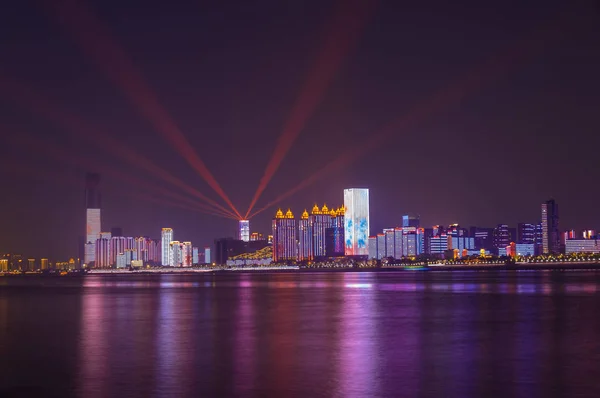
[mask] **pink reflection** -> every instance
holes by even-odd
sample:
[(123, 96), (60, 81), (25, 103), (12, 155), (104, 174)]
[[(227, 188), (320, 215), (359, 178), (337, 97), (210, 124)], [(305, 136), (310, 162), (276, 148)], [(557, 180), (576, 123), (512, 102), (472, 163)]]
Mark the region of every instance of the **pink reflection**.
[[(81, 335), (79, 343), (80, 373), (78, 378), (80, 385), (81, 396), (88, 397), (107, 397), (106, 381), (109, 373), (108, 358), (109, 346), (108, 348), (107, 323), (105, 317), (105, 297), (102, 293), (83, 293), (82, 306), (82, 318)], [(83, 287), (89, 287), (86, 280)]]
[[(257, 387), (255, 378), (257, 370), (257, 332), (254, 313), (254, 291), (251, 289), (243, 289), (239, 291), (237, 301), (238, 307), (235, 338), (234, 357), (234, 363), (235, 391), (240, 396)], [(240, 286), (247, 287), (251, 287), (252, 283), (248, 280), (241, 280)]]
[[(345, 315), (341, 318), (341, 327), (339, 343), (339, 382), (337, 386), (337, 395), (343, 397), (369, 397), (376, 396), (376, 378), (378, 362), (377, 326), (372, 315), (376, 310), (374, 302), (373, 290), (344, 290), (344, 299), (340, 312)], [(353, 281), (344, 285), (355, 285), (356, 274), (345, 274), (343, 279)]]

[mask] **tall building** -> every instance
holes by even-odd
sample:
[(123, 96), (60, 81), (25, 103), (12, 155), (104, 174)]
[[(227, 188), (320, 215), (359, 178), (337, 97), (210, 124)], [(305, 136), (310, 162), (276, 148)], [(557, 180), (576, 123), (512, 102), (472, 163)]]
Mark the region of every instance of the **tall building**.
[(211, 248), (209, 247), (205, 247), (204, 250), (204, 263), (209, 264), (211, 263)]
[(298, 261), (310, 261), (314, 260), (313, 243), (313, 235), (312, 220), (308, 213), (305, 209), (298, 222), (299, 226), (298, 238), (299, 242), (298, 249)]
[(312, 235), (313, 243), (312, 241), (313, 258), (324, 257), (326, 256), (326, 229), (331, 227), (332, 217), (335, 217), (335, 211), (332, 209), (331, 213), (325, 204), (320, 210), (316, 204), (312, 210), (311, 214), (309, 217), (309, 222), (312, 228)]
[(91, 265), (95, 262), (95, 244), (100, 235), (101, 229), (101, 198), (98, 190), (98, 186), (100, 182), (100, 175), (96, 173), (87, 173), (85, 183), (85, 195), (86, 217), (86, 228), (84, 256), (84, 264)]
[(289, 208), (285, 215), (284, 215), (280, 208), (272, 221), (273, 241), (273, 261), (278, 262), (296, 260), (297, 256), (297, 241), (296, 224), (293, 214)]
[(47, 258), (41, 258), (40, 262), (40, 266), (41, 270), (45, 270), (49, 269), (49, 262)]
[(344, 199), (345, 217), (344, 221), (345, 225), (344, 231), (345, 245), (345, 256), (368, 256), (369, 217), (369, 190), (360, 188), (344, 189)]
[(420, 226), (420, 217), (417, 215), (403, 215), (402, 220), (402, 227), (410, 227), (419, 228)]
[(192, 243), (188, 241), (187, 242), (183, 242), (181, 245), (181, 254), (182, 260), (181, 258), (181, 263), (183, 267), (191, 267), (192, 265), (192, 258), (193, 256)]
[(171, 241), (169, 244), (169, 265), (173, 267), (179, 267), (183, 265), (183, 246), (181, 242), (177, 241)]
[(344, 220), (345, 208), (343, 206), (331, 212), (331, 227), (326, 229), (326, 257), (339, 257), (344, 256)]
[(525, 223), (519, 223), (517, 229), (517, 242), (515, 243), (522, 244), (535, 244), (535, 224)]
[(494, 240), (494, 248), (506, 248), (510, 244), (511, 238), (508, 226), (505, 224), (498, 224), (494, 230), (494, 234), (493, 238)]
[(195, 265), (199, 264), (199, 252), (198, 247), (193, 247), (192, 250), (192, 261), (193, 265)]
[(542, 227), (542, 254), (558, 253), (560, 249), (559, 219), (558, 206), (554, 199), (550, 199), (541, 205), (541, 213), (542, 219), (541, 223)]
[(170, 265), (170, 244), (173, 240), (173, 229), (169, 228), (163, 228), (161, 232), (161, 250), (162, 254), (161, 259), (161, 265), (166, 266)]
[(377, 259), (378, 248), (377, 245), (377, 236), (370, 236), (368, 239), (368, 258), (371, 259)]
[(386, 239), (385, 234), (381, 233), (382, 234), (377, 234), (376, 241), (377, 239), (377, 259), (380, 260), (386, 257)]
[(239, 220), (239, 240), (246, 242), (250, 241), (250, 221), (248, 220)]

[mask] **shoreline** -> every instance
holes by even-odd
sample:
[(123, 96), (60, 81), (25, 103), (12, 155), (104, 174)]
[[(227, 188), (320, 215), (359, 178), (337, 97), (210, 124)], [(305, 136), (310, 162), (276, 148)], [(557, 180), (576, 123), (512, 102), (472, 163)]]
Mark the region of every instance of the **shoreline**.
[(526, 271), (530, 272), (541, 271), (557, 271), (561, 272), (572, 271), (600, 271), (600, 263), (560, 263), (550, 264), (546, 263), (538, 264), (534, 263), (510, 265), (500, 264), (454, 265), (405, 266), (361, 267), (341, 267), (335, 268), (325, 267), (321, 268), (277, 267), (270, 267), (219, 269), (180, 269), (126, 270), (91, 270), (87, 272), (51, 273), (32, 272), (26, 273), (0, 273), (0, 277), (81, 277), (95, 275), (107, 276), (112, 275), (120, 276), (127, 275), (192, 275), (207, 274), (211, 275), (233, 273), (316, 273), (365, 272), (391, 273), (402, 272), (443, 272), (488, 271)]

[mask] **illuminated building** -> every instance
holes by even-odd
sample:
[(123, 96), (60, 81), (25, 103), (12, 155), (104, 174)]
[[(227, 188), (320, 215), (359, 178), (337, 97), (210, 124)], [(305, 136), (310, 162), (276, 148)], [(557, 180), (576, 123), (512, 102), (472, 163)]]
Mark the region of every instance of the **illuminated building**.
[(380, 260), (386, 257), (386, 243), (385, 234), (381, 233), (383, 234), (377, 234), (376, 238), (377, 242), (377, 259)]
[(344, 233), (345, 243), (345, 256), (368, 256), (369, 216), (369, 189), (351, 188), (344, 191), (345, 225)]
[(126, 256), (125, 253), (119, 253), (116, 258), (116, 267), (119, 268), (126, 268), (127, 266)]
[(0, 272), (8, 272), (9, 270), (9, 260), (6, 258), (2, 258), (4, 259), (0, 259)]
[(377, 259), (378, 248), (377, 247), (377, 237), (375, 236), (370, 236), (368, 239), (368, 258), (371, 259)]
[(305, 209), (298, 223), (299, 225), (299, 229), (298, 238), (299, 242), (298, 249), (298, 261), (311, 261), (314, 259), (313, 250), (313, 237), (312, 218), (310, 218), (308, 213)]
[(173, 267), (177, 267), (182, 266), (183, 261), (182, 244), (178, 241), (171, 241), (169, 244), (169, 261), (168, 265)]
[(419, 228), (420, 226), (420, 218), (419, 216), (409, 215), (403, 215), (402, 220), (402, 227), (410, 227)]
[(95, 254), (96, 261), (95, 262), (95, 268), (105, 268), (110, 266), (115, 263), (111, 261), (111, 246), (112, 238), (110, 238), (105, 235), (103, 237), (101, 234), (101, 238), (96, 241), (95, 246), (96, 253)]
[(344, 219), (345, 209), (343, 206), (330, 212), (331, 218), (331, 227), (326, 229), (326, 257), (339, 257), (344, 256)]
[(493, 239), (495, 248), (504, 248), (510, 244), (511, 239), (509, 229), (506, 224), (498, 224), (494, 231)]
[(393, 228), (383, 229), (383, 233), (385, 236), (385, 256), (388, 257), (392, 257), (394, 256), (395, 246), (395, 231)]
[(486, 251), (492, 250), (494, 247), (493, 237), (494, 235), (494, 228), (485, 228), (473, 226), (470, 229), (470, 235), (474, 240), (474, 245), (477, 250), (483, 249)]
[(596, 230), (584, 230), (582, 233), (583, 240), (584, 239), (595, 239), (597, 235), (597, 234)]
[(84, 258), (84, 264), (89, 265), (93, 264), (95, 261), (95, 244), (100, 235), (101, 229), (101, 204), (100, 195), (97, 189), (100, 181), (100, 175), (95, 173), (87, 173), (85, 183), (85, 195), (86, 217), (86, 228)]
[(316, 204), (312, 210), (311, 214), (309, 217), (309, 223), (312, 229), (312, 248), (313, 258), (325, 257), (326, 253), (326, 229), (331, 227), (332, 215), (325, 204), (320, 210)]
[(239, 240), (241, 240), (247, 243), (250, 239), (250, 224), (249, 220), (239, 220)]
[(204, 262), (208, 264), (212, 263), (211, 262), (211, 248), (209, 247), (205, 247), (204, 250)]
[(268, 234), (267, 239), (268, 244), (272, 244), (273, 242), (273, 235), (269, 235)]
[(132, 260), (131, 263), (131, 267), (134, 268), (142, 268), (144, 263), (143, 262), (142, 260)]
[(124, 253), (126, 246), (126, 238), (121, 236), (112, 236), (110, 240), (109, 253), (110, 258), (109, 263), (111, 266), (116, 264), (118, 254)]
[(171, 264), (170, 259), (170, 244), (173, 240), (173, 229), (169, 228), (163, 228), (161, 232), (161, 250), (162, 254), (161, 259), (161, 266), (167, 266)]
[(40, 261), (40, 266), (41, 270), (45, 270), (49, 269), (49, 262), (47, 258), (42, 258)]
[(254, 232), (250, 234), (250, 240), (253, 241), (264, 240), (264, 235), (262, 233)]
[(445, 233), (444, 233), (431, 237), (429, 241), (429, 253), (435, 255), (442, 255), (449, 249), (448, 240), (448, 235)]
[(192, 264), (195, 265), (199, 264), (199, 251), (198, 247), (193, 247), (192, 250)]
[(560, 246), (559, 221), (558, 206), (554, 200), (555, 199), (550, 199), (541, 205), (541, 211), (542, 219), (541, 223), (542, 227), (542, 254), (558, 253)]
[(28, 271), (35, 271), (36, 269), (35, 259), (31, 258), (29, 258), (28, 261)]
[(189, 242), (183, 242), (181, 245), (181, 257), (182, 255), (181, 263), (183, 267), (191, 267), (192, 265), (192, 246), (191, 242), (187, 241)]
[(597, 239), (570, 239), (565, 242), (565, 254), (580, 253), (587, 253), (596, 254), (600, 253), (600, 246)]
[(277, 262), (297, 260), (297, 247), (296, 226), (293, 214), (289, 208), (285, 215), (284, 215), (280, 208), (272, 221), (273, 239), (273, 261)]

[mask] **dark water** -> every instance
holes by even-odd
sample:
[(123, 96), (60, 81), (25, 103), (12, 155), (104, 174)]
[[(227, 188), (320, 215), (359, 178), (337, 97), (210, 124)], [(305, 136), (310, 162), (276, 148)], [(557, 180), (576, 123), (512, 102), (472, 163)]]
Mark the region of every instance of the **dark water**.
[(119, 276), (90, 276), (83, 278), (0, 278), (0, 396), (111, 397), (217, 397), (240, 396), (271, 397), (600, 397), (600, 274), (589, 272), (489, 272), (337, 273)]

